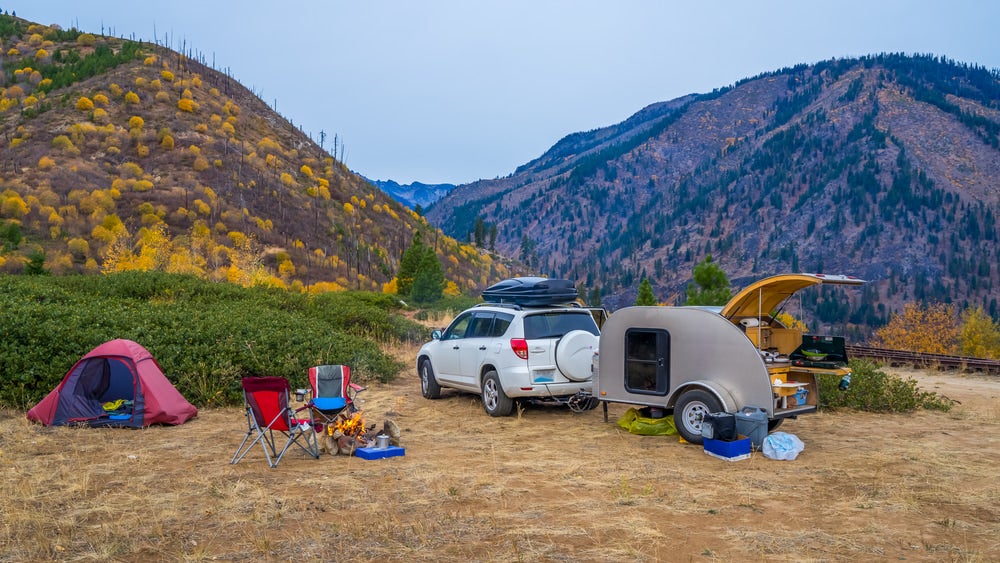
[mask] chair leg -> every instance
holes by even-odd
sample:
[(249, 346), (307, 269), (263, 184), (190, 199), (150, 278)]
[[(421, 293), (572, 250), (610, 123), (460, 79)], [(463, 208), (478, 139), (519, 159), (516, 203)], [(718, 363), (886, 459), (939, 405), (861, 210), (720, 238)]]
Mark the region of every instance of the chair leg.
[[(288, 435), (288, 440), (285, 445), (278, 454), (271, 467), (276, 467), (293, 443), (315, 459), (319, 459), (319, 453), (318, 442), (315, 431), (311, 425), (307, 426), (300, 425), (295, 427)], [(305, 445), (299, 441), (300, 438), (305, 440)]]

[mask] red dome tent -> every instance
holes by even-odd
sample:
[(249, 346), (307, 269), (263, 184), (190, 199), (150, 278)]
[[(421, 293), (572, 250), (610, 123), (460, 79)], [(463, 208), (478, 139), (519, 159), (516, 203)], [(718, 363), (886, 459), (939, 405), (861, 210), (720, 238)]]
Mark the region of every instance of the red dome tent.
[(27, 418), (47, 426), (74, 424), (139, 428), (157, 424), (182, 424), (197, 414), (197, 409), (186, 400), (169, 381), (152, 355), (142, 346), (134, 341), (118, 339), (99, 345), (76, 363), (59, 385), (27, 413)]

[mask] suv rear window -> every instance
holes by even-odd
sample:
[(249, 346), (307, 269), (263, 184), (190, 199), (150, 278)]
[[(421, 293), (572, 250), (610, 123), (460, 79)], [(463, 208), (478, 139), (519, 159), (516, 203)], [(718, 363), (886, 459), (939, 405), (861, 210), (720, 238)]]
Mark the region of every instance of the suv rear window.
[(589, 311), (572, 312), (558, 311), (528, 315), (524, 317), (524, 327), (525, 339), (558, 338), (573, 330), (584, 330), (596, 336), (600, 333)]

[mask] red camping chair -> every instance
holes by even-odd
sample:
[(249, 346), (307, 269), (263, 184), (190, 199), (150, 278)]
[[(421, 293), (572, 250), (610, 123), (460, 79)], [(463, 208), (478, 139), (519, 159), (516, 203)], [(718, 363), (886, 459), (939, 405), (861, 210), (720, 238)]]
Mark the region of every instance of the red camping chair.
[[(242, 380), (248, 429), (246, 436), (231, 461), (233, 465), (242, 460), (256, 444), (260, 443), (271, 468), (276, 467), (286, 452), (293, 443), (315, 459), (319, 459), (319, 449), (311, 413), (305, 406), (293, 412), (289, 404), (290, 386), (287, 380), (281, 377), (250, 377)], [(279, 441), (284, 435), (285, 441), (279, 450), (275, 435), (277, 431)], [(307, 418), (297, 418), (298, 413), (305, 410), (311, 415)]]
[(356, 395), (367, 388), (350, 382), (351, 369), (345, 365), (322, 365), (309, 368), (308, 377), (311, 390), (311, 397), (306, 406), (312, 409), (312, 414), (318, 425), (317, 431), (322, 431), (320, 425), (324, 426), (333, 424), (338, 414), (346, 410), (347, 414), (351, 414), (355, 411), (354, 400)]

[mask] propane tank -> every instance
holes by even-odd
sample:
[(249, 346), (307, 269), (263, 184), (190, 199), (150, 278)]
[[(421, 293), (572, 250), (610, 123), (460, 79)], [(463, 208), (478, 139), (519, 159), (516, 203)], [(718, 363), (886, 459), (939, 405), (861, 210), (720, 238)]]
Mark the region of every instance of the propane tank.
[(845, 374), (841, 379), (838, 387), (840, 391), (846, 391), (849, 387), (851, 383), (851, 374)]

